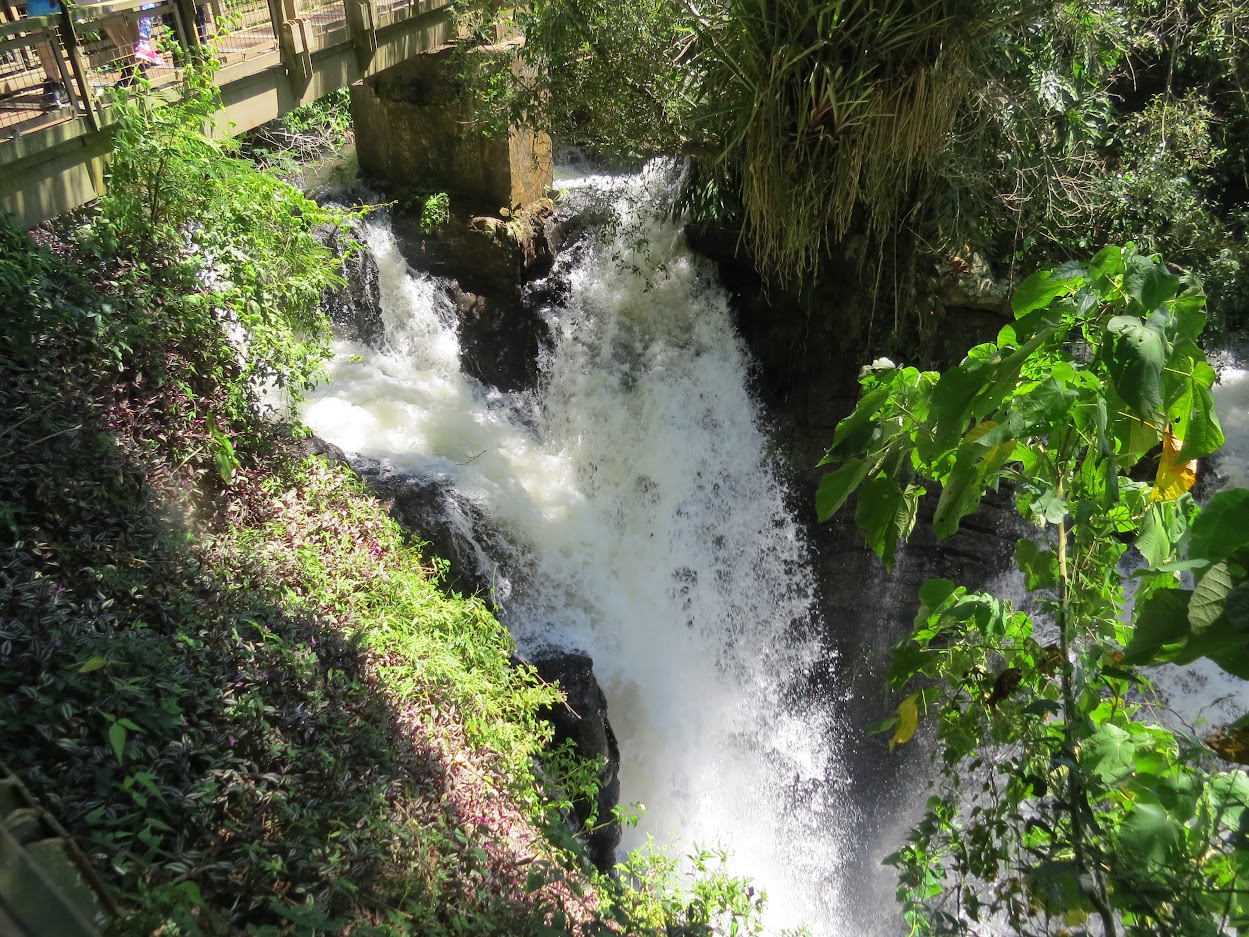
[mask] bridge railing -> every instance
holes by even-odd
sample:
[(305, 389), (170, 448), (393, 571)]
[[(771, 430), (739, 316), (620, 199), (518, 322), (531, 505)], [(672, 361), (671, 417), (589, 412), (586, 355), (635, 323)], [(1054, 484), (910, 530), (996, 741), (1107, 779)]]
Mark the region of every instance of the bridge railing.
[(217, 126), (221, 132), (240, 132), (257, 126), (343, 86), (393, 66), (454, 37), (450, 0), (79, 0), (53, 15), (27, 16), (26, 0), (0, 0), (0, 207), (31, 225), (91, 201), (104, 191), (111, 138), (106, 131), (112, 119), (110, 86), (132, 84), (141, 76), (156, 89), (173, 87), (184, 78), (185, 51), (202, 44), (212, 47), (222, 66), (216, 76), (223, 98)]
[(0, 0), (0, 147), (22, 136), (81, 119), (94, 131), (108, 123), (108, 87), (131, 84), (140, 74), (157, 89), (181, 80), (181, 49), (210, 44), (224, 67), (276, 55), (295, 76), (311, 74), (311, 53), (334, 43), (351, 42), (366, 56), (375, 45), (376, 29), (446, 5), (446, 0), (159, 0), (113, 0), (82, 2), (55, 15), (26, 17), (22, 0)]

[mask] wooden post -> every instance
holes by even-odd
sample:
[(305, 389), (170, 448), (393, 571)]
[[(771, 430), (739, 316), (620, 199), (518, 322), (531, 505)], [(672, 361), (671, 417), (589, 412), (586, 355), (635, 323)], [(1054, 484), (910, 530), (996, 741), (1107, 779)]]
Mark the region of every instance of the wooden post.
[(201, 43), (196, 21), (197, 7), (195, 0), (172, 0), (171, 4), (175, 17), (176, 31), (178, 35), (178, 40), (185, 52), (192, 53)]
[(295, 0), (270, 0), (279, 47), (296, 103), (300, 100), (312, 77), (311, 52), (305, 20), (298, 15)]
[(346, 23), (359, 59), (361, 71), (366, 71), (377, 49), (377, 32), (378, 14), (375, 0), (344, 0), (344, 7)]
[(54, 55), (63, 74), (65, 66), (58, 50), (62, 45), (69, 59), (69, 65), (73, 73), (75, 86), (84, 110), (84, 116), (90, 129), (97, 132), (103, 123), (94, 92), (87, 78), (87, 70), (74, 19), (70, 14), (67, 4), (62, 3), (60, 15), (61, 21), (61, 43), (51, 43)]

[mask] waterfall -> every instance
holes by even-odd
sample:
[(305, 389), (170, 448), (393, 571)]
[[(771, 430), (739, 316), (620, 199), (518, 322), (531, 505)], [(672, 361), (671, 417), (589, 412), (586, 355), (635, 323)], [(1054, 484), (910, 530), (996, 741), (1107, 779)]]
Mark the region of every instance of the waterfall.
[(385, 219), (367, 224), (367, 241), (379, 268), (385, 341), (380, 351), (345, 340), (336, 342), (329, 382), (310, 395), (301, 414), (316, 433), (356, 455), (373, 458), (400, 472), (441, 483), (492, 530), (471, 532), (504, 621), (526, 652), (551, 643), (591, 654), (622, 750), (621, 804), (645, 804), (640, 825), (626, 834), (626, 849), (646, 836), (731, 850), (733, 871), (750, 876), (769, 893), (769, 928), (808, 923), (815, 933), (862, 934), (869, 928), (846, 923), (837, 884), (845, 847), (837, 838), (849, 817), (830, 701), (814, 697), (809, 675), (821, 654), (807, 547), (792, 517), (748, 383), (749, 362), (711, 266), (689, 253), (678, 225), (656, 220), (672, 169), (654, 163), (641, 176), (572, 180), (614, 203), (614, 222), (603, 238), (583, 238), (569, 267), (567, 298), (549, 313), (552, 343), (540, 363), (541, 385), (531, 394), (504, 395), (461, 371), (454, 310), (435, 281), (407, 268)]

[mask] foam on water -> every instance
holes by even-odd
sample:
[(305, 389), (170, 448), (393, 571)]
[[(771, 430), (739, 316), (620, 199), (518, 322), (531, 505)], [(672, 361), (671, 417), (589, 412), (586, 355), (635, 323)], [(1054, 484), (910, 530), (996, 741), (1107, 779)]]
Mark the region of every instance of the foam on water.
[(353, 453), (383, 459), (406, 473), (444, 481), (494, 527), (487, 563), (504, 619), (524, 649), (551, 642), (592, 655), (621, 747), (622, 803), (643, 802), (647, 811), (626, 847), (647, 834), (731, 849), (735, 870), (754, 876), (769, 892), (774, 928), (807, 921), (817, 933), (861, 933), (842, 919), (836, 885), (842, 847), (836, 835), (845, 817), (830, 707), (808, 697), (805, 676), (822, 650), (813, 638), (813, 581), (800, 531), (789, 513), (747, 381), (748, 360), (731, 321), (727, 300), (709, 265), (690, 254), (677, 225), (655, 220), (649, 200), (667, 187), (664, 166), (652, 166), (640, 177), (575, 179), (572, 184), (611, 192), (619, 224), (614, 239), (581, 244), (564, 304), (551, 312), (553, 344), (545, 356), (537, 398), (513, 398), (483, 387), (461, 371), (454, 313), (435, 282), (407, 269), (385, 220), (371, 223), (367, 240), (380, 266), (386, 347), (380, 352), (346, 341), (336, 343), (330, 379), (304, 405), (303, 418), (317, 433)]

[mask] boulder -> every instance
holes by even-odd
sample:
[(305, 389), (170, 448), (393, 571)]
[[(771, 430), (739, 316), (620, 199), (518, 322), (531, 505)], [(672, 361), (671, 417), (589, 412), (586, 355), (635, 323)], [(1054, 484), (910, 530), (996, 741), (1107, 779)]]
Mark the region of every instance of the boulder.
[(376, 260), (370, 251), (362, 247), (353, 251), (348, 251), (348, 239), (353, 236), (363, 242), (363, 234), (357, 221), (355, 230), (349, 233), (334, 226), (328, 226), (320, 232), (320, 237), (338, 256), (342, 265), (341, 273), (346, 283), (340, 289), (327, 291), (323, 298), (323, 306), (340, 332), (347, 337), (377, 348), (385, 337), (382, 317), (379, 272)]
[(396, 214), (393, 228), (402, 255), (416, 269), (425, 270), (443, 279), (457, 313), (462, 368), (481, 382), (506, 392), (527, 390), (536, 386), (539, 374), (538, 360), (542, 343), (549, 341), (549, 330), (538, 306), (526, 300), (526, 285), (550, 273), (554, 255), (545, 235), (543, 220), (547, 211), (540, 209), (506, 223), (499, 219), (453, 214), (449, 221), (431, 232), (421, 225), (420, 219), (410, 214)]
[(448, 586), (466, 595), (480, 595), (488, 600), (492, 594), (490, 575), (482, 569), (484, 559), (472, 538), (474, 527), (484, 527), (472, 506), (457, 500), (448, 487), (436, 480), (415, 478), (396, 472), (387, 463), (360, 457), (352, 463), (358, 474), (383, 501), (388, 503), (389, 512), (403, 527), (428, 545), (427, 554), (445, 561), (444, 580)]
[(619, 801), (620, 786), (618, 776), (620, 754), (617, 741), (607, 716), (606, 698), (593, 672), (593, 660), (585, 654), (557, 649), (546, 649), (529, 661), (544, 681), (557, 684), (567, 696), (567, 703), (545, 709), (540, 714), (554, 729), (553, 746), (572, 740), (579, 755), (588, 759), (603, 758), (603, 765), (598, 775), (600, 789), (595, 803), (575, 802), (570, 820), (574, 830), (580, 831), (593, 810), (597, 816), (597, 827), (591, 832), (578, 835), (583, 839), (592, 862), (602, 871), (610, 872), (615, 864), (615, 851), (621, 837), (621, 826), (612, 813)]

